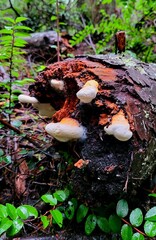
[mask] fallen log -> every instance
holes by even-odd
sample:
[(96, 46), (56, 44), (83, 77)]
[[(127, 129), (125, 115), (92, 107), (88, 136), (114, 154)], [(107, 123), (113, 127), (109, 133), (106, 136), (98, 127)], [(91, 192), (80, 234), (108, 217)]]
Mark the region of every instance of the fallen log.
[[(52, 116), (52, 131), (47, 126), (45, 130), (53, 136), (52, 140), (54, 147), (57, 142), (57, 149), (73, 145), (71, 152), (76, 152), (78, 157), (75, 157), (75, 170), (70, 179), (78, 197), (93, 204), (102, 201), (107, 197), (107, 201), (112, 197), (119, 196), (125, 192), (135, 194), (140, 185), (154, 173), (156, 167), (156, 163), (155, 159), (156, 155), (156, 93), (156, 64), (148, 64), (126, 56), (109, 54), (107, 55), (100, 55), (80, 57), (74, 59), (70, 59), (50, 65), (42, 72), (38, 74), (35, 84), (29, 86), (30, 96), (35, 98), (40, 103), (49, 103), (55, 111)], [(73, 133), (69, 133), (71, 129), (74, 131), (74, 138)], [(67, 126), (67, 130), (64, 130), (64, 126)], [(69, 143), (70, 138), (74, 140)]]

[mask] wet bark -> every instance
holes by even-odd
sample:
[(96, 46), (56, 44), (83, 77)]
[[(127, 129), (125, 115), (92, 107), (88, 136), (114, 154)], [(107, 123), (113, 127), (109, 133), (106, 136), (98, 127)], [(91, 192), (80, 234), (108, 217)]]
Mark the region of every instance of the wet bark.
[[(50, 102), (53, 107), (57, 110), (50, 121), (58, 122), (65, 117), (70, 117), (79, 121), (87, 130), (87, 137), (84, 141), (80, 141), (69, 143), (60, 143), (56, 140), (52, 139), (52, 145), (58, 149), (70, 149), (72, 155), (74, 155), (76, 163), (80, 159), (89, 160), (89, 163), (82, 169), (75, 169), (69, 180), (72, 184), (78, 197), (92, 204), (102, 201), (107, 197), (107, 201), (111, 198), (123, 194), (125, 191), (134, 195), (136, 191), (145, 180), (152, 176), (155, 171), (156, 165), (156, 138), (156, 73), (156, 65), (144, 63), (132, 58), (124, 56), (110, 54), (108, 55), (87, 56), (79, 58), (67, 60), (50, 65), (42, 72), (38, 76), (35, 83), (29, 87), (30, 95), (35, 97), (41, 102)], [(104, 126), (108, 125), (112, 122), (112, 117), (120, 111), (121, 109), (128, 120), (133, 136), (130, 140), (123, 142), (118, 140), (114, 137), (105, 133)], [(95, 79), (99, 84), (99, 89), (96, 97), (90, 104), (81, 104), (76, 96), (76, 94), (87, 81)], [(51, 88), (49, 81), (55, 79), (64, 81), (64, 87), (63, 91), (57, 91)]]

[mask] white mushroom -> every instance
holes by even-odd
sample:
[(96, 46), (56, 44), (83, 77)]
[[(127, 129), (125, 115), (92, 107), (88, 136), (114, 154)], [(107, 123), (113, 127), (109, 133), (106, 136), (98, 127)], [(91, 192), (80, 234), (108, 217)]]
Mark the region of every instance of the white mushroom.
[(78, 121), (74, 119), (70, 118), (63, 118), (60, 122), (56, 123), (49, 123), (45, 128), (46, 132), (56, 139), (62, 142), (66, 142), (71, 140), (84, 139), (86, 135), (86, 131), (84, 127), (80, 125)]
[(35, 97), (31, 97), (27, 95), (22, 94), (21, 93), (18, 97), (19, 102), (24, 103), (33, 103), (31, 104), (35, 103), (38, 103), (38, 101)]
[(50, 80), (50, 83), (51, 87), (55, 89), (56, 90), (62, 91), (64, 88), (64, 82), (60, 80), (59, 80), (54, 79)]
[(107, 127), (106, 125), (104, 128), (105, 132), (109, 135), (113, 135), (114, 137), (120, 141), (128, 141), (132, 136), (132, 131), (130, 130), (130, 126), (128, 120), (126, 119), (122, 110), (120, 110), (117, 114), (112, 117), (112, 123)]
[(18, 100), (22, 103), (31, 103), (35, 109), (36, 108), (39, 112), (39, 115), (43, 116), (52, 117), (52, 115), (56, 112), (54, 108), (49, 104), (51, 103), (40, 103), (35, 97), (31, 97), (23, 94), (21, 94), (18, 96)]
[(91, 81), (86, 82), (84, 86), (83, 85), (82, 89), (79, 90), (76, 95), (77, 95), (77, 96), (80, 100), (81, 102), (86, 103), (90, 103), (95, 97), (96, 99), (96, 97), (98, 90), (98, 82), (94, 80), (89, 80)]

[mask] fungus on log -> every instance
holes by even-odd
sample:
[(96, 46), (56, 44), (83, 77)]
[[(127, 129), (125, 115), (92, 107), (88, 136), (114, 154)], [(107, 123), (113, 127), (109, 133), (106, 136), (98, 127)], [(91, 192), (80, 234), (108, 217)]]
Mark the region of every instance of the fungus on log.
[[(29, 87), (31, 97), (35, 97), (40, 103), (49, 103), (56, 111), (52, 116), (50, 122), (56, 123), (60, 122), (65, 118), (75, 119), (78, 123), (86, 129), (86, 136), (84, 140), (77, 140), (74, 148), (79, 155), (79, 159), (75, 159), (75, 163), (80, 159), (87, 162), (84, 169), (76, 168), (75, 173), (70, 177), (78, 195), (91, 202), (103, 200), (105, 196), (117, 196), (125, 190), (133, 192), (155, 171), (156, 163), (155, 159), (156, 155), (156, 115), (156, 65), (144, 63), (126, 56), (109, 54), (107, 55), (100, 55), (81, 57), (74, 59), (70, 59), (50, 65), (42, 72), (38, 76), (35, 83)], [(85, 103), (78, 98), (79, 92), (83, 89), (87, 82), (95, 80), (96, 84), (94, 96), (89, 102)], [(56, 82), (59, 87), (53, 86), (53, 82)], [(54, 139), (55, 142), (59, 141)], [(110, 127), (112, 132), (110, 133)]]

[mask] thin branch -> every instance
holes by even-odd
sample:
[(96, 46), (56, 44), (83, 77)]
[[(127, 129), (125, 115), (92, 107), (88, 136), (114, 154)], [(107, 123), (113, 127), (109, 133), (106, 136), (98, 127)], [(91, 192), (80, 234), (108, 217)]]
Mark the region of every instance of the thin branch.
[(10, 7), (15, 13), (17, 17), (20, 17), (20, 15), (17, 11), (12, 4), (11, 0), (9, 0), (10, 6)]
[(46, 152), (41, 149), (41, 145), (39, 144), (35, 141), (33, 139), (31, 136), (25, 135), (25, 133), (24, 133), (20, 130), (11, 125), (10, 123), (2, 119), (0, 115), (0, 122), (4, 125), (18, 134), (23, 135), (23, 139), (24, 138), (33, 144), (36, 148), (38, 150), (44, 154), (50, 157), (54, 157), (52, 155)]
[[(86, 43), (91, 46), (95, 54), (96, 54), (96, 50), (93, 42), (90, 34), (88, 36), (88, 40), (89, 40), (88, 42), (85, 38)], [(81, 13), (80, 15), (80, 19), (81, 18), (84, 29), (86, 26), (85, 21)]]

